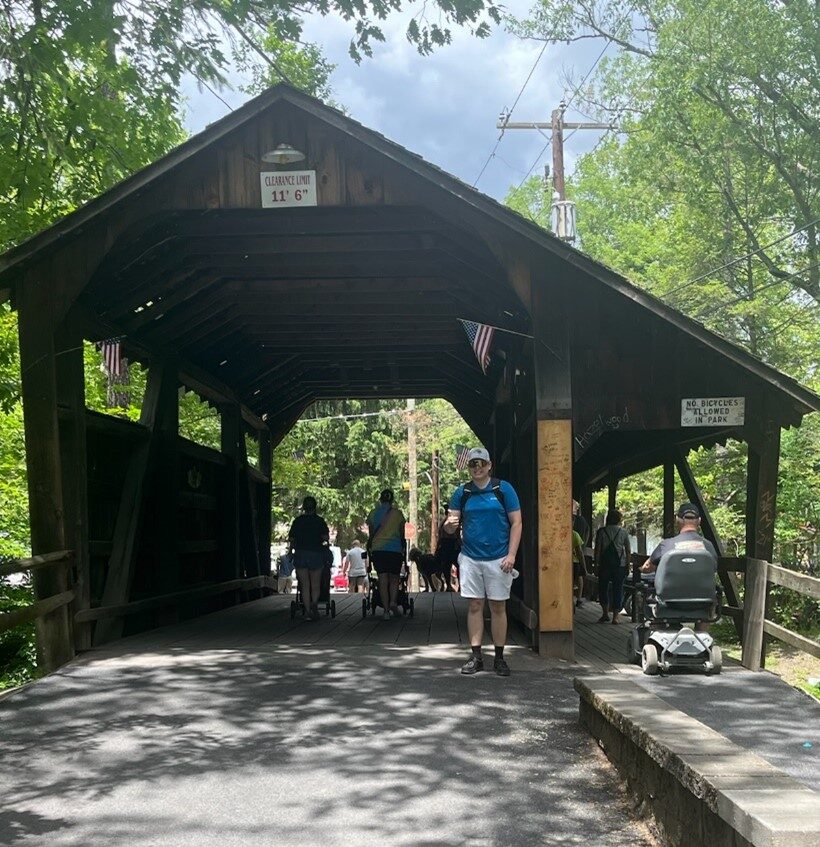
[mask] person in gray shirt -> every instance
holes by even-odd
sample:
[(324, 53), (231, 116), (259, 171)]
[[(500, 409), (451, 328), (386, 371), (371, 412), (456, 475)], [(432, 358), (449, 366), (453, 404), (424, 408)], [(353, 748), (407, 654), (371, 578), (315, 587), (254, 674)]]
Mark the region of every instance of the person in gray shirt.
[(713, 558), (715, 570), (717, 570), (718, 556), (713, 544), (700, 534), (701, 516), (698, 508), (694, 503), (686, 502), (679, 507), (677, 514), (678, 535), (662, 540), (657, 546), (641, 568), (642, 572), (654, 572), (663, 556), (669, 551), (701, 553), (705, 551)]

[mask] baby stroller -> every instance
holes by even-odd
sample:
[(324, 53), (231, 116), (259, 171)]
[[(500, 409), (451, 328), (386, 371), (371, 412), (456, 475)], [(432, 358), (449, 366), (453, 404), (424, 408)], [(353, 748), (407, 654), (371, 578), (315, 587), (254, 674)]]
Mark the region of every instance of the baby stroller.
[[(324, 605), (325, 615), (335, 618), (336, 610), (336, 602), (330, 598), (331, 567), (328, 565), (322, 568), (321, 576), (320, 591), (318, 601), (319, 606)], [(297, 610), (300, 610), (303, 617), (307, 614), (307, 610), (303, 598), (301, 581), (297, 587), (297, 592), (295, 600), (292, 600), (290, 606), (291, 619), (295, 618)]]
[(715, 583), (715, 565), (713, 557), (706, 552), (670, 551), (664, 555), (658, 566), (653, 587), (644, 588), (643, 603), (647, 619), (632, 630), (628, 637), (627, 650), (628, 661), (641, 664), (644, 673), (650, 675), (680, 667), (706, 670), (706, 674), (719, 674), (722, 666), (722, 652), (708, 633), (697, 631), (684, 623), (711, 622), (719, 621), (722, 591)]
[[(362, 619), (366, 618), (369, 610), (371, 616), (375, 616), (377, 607), (385, 608), (378, 587), (378, 577), (375, 570), (371, 570), (368, 575), (369, 592), (362, 598)], [(414, 616), (414, 598), (410, 597), (407, 589), (408, 571), (404, 568), (399, 577), (399, 583), (397, 597), (397, 604), (405, 615)]]

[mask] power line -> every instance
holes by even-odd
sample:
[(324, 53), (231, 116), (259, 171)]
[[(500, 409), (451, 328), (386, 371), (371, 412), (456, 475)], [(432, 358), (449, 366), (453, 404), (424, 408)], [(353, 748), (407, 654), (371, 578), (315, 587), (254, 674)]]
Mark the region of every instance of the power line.
[[(608, 40), (603, 48), (586, 73), (580, 83), (575, 86), (564, 109), (569, 108), (582, 87), (589, 78), (612, 42)], [(552, 133), (545, 144), (519, 184), (517, 189), (520, 189), (538, 164), (546, 151), (552, 142)], [(576, 130), (574, 130), (564, 141), (568, 140)]]
[(699, 276), (682, 284), (666, 293), (661, 299), (665, 300), (672, 295), (680, 292), (705, 279), (713, 276), (724, 269), (731, 267), (768, 249), (806, 230), (820, 222), (820, 218), (817, 218), (803, 226), (794, 230), (788, 234), (780, 237), (769, 243), (734, 259)]
[[(550, 39), (557, 27), (557, 24), (546, 39), (527, 77), (521, 87), (510, 110), (506, 112), (505, 121), (509, 120), (544, 53), (551, 42)], [(501, 132), (492, 150), (472, 185), (475, 188), (490, 162), (494, 158), (498, 148), (505, 134), (505, 130), (502, 126)]]

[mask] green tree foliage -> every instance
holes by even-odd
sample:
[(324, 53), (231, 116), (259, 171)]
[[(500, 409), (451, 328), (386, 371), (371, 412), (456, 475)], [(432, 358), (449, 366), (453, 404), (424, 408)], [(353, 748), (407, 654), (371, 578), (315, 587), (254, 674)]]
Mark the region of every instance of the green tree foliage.
[[(337, 543), (343, 547), (360, 534), (362, 525), (377, 502), (381, 489), (390, 488), (395, 492), (397, 504), (408, 517), (409, 490), (407, 439), (407, 410), (401, 401), (365, 401), (346, 400), (316, 402), (274, 452), (274, 523), (283, 538), (303, 499), (308, 494), (316, 497), (319, 511), (337, 533)], [(414, 413), (417, 429), (417, 472), (419, 515), (419, 544), (429, 546), (431, 497), (430, 470), (433, 449), (441, 453), (440, 489), (446, 502), (463, 473), (455, 470), (455, 444), (475, 444), (475, 437), (450, 404), (437, 399), (418, 402)]]
[[(820, 30), (815, 0), (797, 0), (787, 3), (751, 0), (540, 0), (526, 20), (511, 23), (521, 36), (556, 41), (595, 39), (611, 44), (609, 53), (577, 93), (574, 102), (584, 111), (618, 124), (618, 135), (606, 137), (580, 161), (566, 188), (576, 202), (582, 249), (681, 310), (812, 387), (820, 389), (820, 252), (818, 242), (820, 145), (819, 76), (816, 46)], [(803, 566), (818, 556), (816, 500), (820, 486), (820, 432), (814, 415), (800, 429), (783, 432), (776, 558)], [(689, 458), (729, 552), (744, 551), (745, 447), (730, 441), (726, 446), (692, 453)], [(618, 496), (631, 524), (640, 511), (658, 531), (661, 525), (661, 477), (656, 471), (623, 482)], [(545, 226), (549, 223), (540, 180), (533, 178), (508, 196), (508, 204)]]

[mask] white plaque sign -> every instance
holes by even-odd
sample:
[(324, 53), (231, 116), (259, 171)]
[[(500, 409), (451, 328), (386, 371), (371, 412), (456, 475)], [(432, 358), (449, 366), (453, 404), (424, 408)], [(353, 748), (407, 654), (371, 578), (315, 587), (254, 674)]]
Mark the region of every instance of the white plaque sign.
[(279, 171), (277, 172), (264, 172), (260, 173), (262, 208), (281, 208), (299, 206), (317, 206), (316, 181), (316, 171)]
[(681, 407), (681, 426), (726, 426), (743, 425), (745, 421), (745, 397), (724, 397), (722, 398), (697, 398), (683, 399)]

